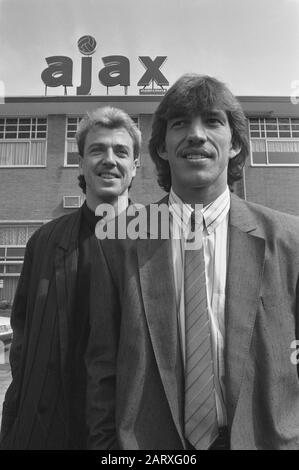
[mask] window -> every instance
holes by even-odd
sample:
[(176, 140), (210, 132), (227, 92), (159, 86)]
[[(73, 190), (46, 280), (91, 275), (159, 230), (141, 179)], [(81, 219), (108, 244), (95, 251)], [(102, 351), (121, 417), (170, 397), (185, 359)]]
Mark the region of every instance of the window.
[(18, 279), (20, 275), (24, 258), (26, 244), (31, 235), (42, 225), (42, 222), (38, 223), (26, 223), (22, 222), (9, 225), (4, 223), (0, 224), (0, 283), (2, 286), (0, 290), (0, 300), (5, 300), (11, 303), (13, 301), (17, 285)]
[[(66, 147), (65, 166), (70, 167), (78, 167), (78, 156), (79, 158), (77, 144), (75, 137), (76, 132), (79, 124), (82, 118), (82, 117), (67, 117), (66, 134)], [(134, 117), (130, 116), (136, 124), (139, 126), (138, 117)]]
[(66, 151), (65, 166), (78, 166), (78, 156), (79, 158), (78, 151), (75, 136), (77, 129), (82, 117), (69, 117), (67, 118), (66, 141)]
[(0, 274), (13, 275), (19, 275), (21, 271), (24, 257), (25, 250), (25, 246), (0, 246)]
[(66, 151), (65, 166), (69, 166), (71, 167), (78, 166), (79, 162), (79, 156), (75, 136), (77, 129), (82, 117), (67, 117), (67, 132)]
[(0, 275), (18, 275), (21, 271), (27, 241), (34, 232), (40, 225), (27, 225), (21, 224), (19, 225), (0, 225)]
[(21, 246), (25, 245), (31, 236), (42, 224), (42, 223), (27, 224), (21, 223), (18, 224), (16, 223), (11, 225), (5, 224), (0, 224), (0, 245), (21, 245)]
[(46, 162), (46, 151), (47, 129), (47, 118), (37, 118), (30, 117), (26, 118), (0, 118), (0, 167), (13, 166), (21, 167), (26, 166), (45, 166)]
[(299, 118), (278, 118), (249, 118), (249, 124), (251, 147), (251, 151), (252, 165), (269, 166), (299, 166)]

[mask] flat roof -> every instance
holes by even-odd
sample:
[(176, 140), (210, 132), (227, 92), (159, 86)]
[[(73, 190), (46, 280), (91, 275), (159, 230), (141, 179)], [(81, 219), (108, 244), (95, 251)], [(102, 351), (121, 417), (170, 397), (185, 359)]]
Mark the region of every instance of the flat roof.
[[(76, 95), (64, 95), (62, 96), (15, 96), (5, 97), (0, 106), (0, 115), (5, 116), (20, 116), (58, 114), (75, 115), (82, 115), (85, 111), (90, 110), (102, 105), (110, 105), (119, 107), (131, 114), (152, 114), (155, 110), (163, 96), (154, 96), (124, 95), (120, 96), (102, 95), (74, 96)], [(290, 97), (282, 96), (237, 96), (242, 105), (245, 113), (249, 116), (267, 116), (276, 115), (292, 117), (299, 117), (299, 104), (293, 104)]]

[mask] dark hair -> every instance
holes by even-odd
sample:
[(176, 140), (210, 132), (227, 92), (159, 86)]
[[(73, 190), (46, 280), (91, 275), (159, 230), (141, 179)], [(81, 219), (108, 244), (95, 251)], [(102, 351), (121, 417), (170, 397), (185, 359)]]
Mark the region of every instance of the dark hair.
[[(84, 158), (84, 149), (86, 137), (90, 130), (96, 127), (100, 127), (110, 129), (114, 129), (123, 128), (127, 130), (133, 141), (134, 160), (139, 157), (141, 148), (141, 133), (137, 126), (130, 116), (124, 111), (120, 109), (108, 106), (106, 106), (86, 113), (80, 122), (76, 135), (78, 150), (79, 155)], [(86, 183), (84, 175), (78, 175), (79, 185), (83, 191), (84, 195), (86, 192)]]
[(232, 94), (225, 84), (215, 78), (208, 76), (196, 74), (185, 74), (177, 80), (164, 96), (154, 114), (152, 125), (152, 132), (149, 144), (149, 149), (150, 155), (156, 167), (159, 185), (168, 193), (171, 187), (171, 178), (170, 167), (168, 161), (162, 159), (159, 155), (159, 150), (164, 145), (167, 126), (167, 121), (175, 117), (185, 115), (200, 114), (204, 115), (214, 108), (220, 109), (226, 112), (228, 120), (232, 133), (232, 145), (241, 149), (239, 153), (233, 158), (229, 160), (228, 169), (228, 184), (231, 188), (233, 182), (242, 178), (242, 170), (247, 156), (249, 152), (249, 146), (247, 134), (247, 124), (245, 115), (239, 102), (236, 97)]

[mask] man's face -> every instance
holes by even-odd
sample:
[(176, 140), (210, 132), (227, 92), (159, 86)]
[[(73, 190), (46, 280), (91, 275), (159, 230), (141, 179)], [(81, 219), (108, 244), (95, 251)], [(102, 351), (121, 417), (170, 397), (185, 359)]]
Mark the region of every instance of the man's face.
[(115, 204), (119, 196), (123, 195), (127, 195), (129, 186), (133, 178), (136, 174), (136, 161), (134, 160), (133, 141), (131, 137), (125, 128), (110, 129), (98, 126), (91, 129), (87, 134), (84, 147), (84, 158), (80, 157), (79, 161), (80, 173), (84, 175), (86, 182), (86, 197), (88, 206), (94, 211), (98, 204), (105, 202)]
[(239, 150), (232, 147), (232, 136), (226, 112), (215, 109), (204, 115), (198, 114), (187, 116), (181, 116), (168, 120), (164, 146), (159, 153), (161, 158), (169, 161), (173, 190), (186, 202), (200, 202), (206, 204), (214, 200), (225, 190), (227, 183), (227, 170), (229, 159), (238, 154)]

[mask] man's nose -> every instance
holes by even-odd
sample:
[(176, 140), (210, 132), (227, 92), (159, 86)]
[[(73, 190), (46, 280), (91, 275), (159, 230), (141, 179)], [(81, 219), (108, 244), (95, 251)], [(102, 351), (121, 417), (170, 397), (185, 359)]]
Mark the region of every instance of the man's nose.
[(116, 166), (116, 158), (115, 154), (113, 150), (113, 148), (107, 148), (106, 152), (105, 153), (105, 157), (103, 161), (104, 164), (111, 166)]
[(201, 118), (194, 118), (191, 122), (189, 127), (188, 132), (187, 138), (190, 143), (204, 143), (207, 139), (206, 129), (203, 122)]

